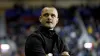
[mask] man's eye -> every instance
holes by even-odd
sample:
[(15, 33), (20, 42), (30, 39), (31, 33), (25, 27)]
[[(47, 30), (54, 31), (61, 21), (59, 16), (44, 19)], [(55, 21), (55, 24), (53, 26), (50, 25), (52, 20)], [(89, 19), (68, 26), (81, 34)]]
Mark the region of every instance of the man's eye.
[(55, 15), (53, 14), (50, 16), (55, 17)]
[(42, 16), (46, 16), (46, 17), (50, 14), (45, 14)]

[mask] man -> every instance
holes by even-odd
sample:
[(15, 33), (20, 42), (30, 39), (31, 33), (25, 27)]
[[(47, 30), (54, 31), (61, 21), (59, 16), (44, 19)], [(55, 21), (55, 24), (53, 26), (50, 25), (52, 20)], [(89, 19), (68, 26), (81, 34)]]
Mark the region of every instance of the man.
[(52, 7), (46, 7), (42, 9), (41, 15), (39, 19), (39, 20), (41, 24), (40, 28), (33, 33), (29, 36), (28, 37), (25, 44), (25, 55), (28, 56), (47, 56), (51, 55), (56, 56), (70, 56), (68, 52), (67, 53), (68, 49), (69, 48), (66, 48), (63, 42), (58, 36), (55, 32), (54, 29), (54, 28), (58, 22), (59, 18), (58, 17), (58, 13), (56, 8)]

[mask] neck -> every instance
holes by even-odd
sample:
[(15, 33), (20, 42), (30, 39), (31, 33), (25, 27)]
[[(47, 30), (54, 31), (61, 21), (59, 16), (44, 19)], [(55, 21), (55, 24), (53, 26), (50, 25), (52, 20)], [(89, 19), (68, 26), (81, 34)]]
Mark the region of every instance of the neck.
[(54, 28), (44, 27), (46, 26), (40, 25), (43, 27), (49, 30), (54, 30)]

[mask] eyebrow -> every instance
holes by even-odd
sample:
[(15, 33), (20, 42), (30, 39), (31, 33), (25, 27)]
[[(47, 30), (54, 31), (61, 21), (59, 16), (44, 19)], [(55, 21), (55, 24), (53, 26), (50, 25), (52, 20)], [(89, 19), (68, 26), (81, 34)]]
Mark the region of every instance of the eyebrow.
[[(49, 13), (44, 13), (43, 16), (45, 15), (49, 15)], [(56, 15), (52, 13), (51, 15), (57, 16)]]
[(48, 15), (50, 14), (48, 13), (44, 13), (43, 16)]

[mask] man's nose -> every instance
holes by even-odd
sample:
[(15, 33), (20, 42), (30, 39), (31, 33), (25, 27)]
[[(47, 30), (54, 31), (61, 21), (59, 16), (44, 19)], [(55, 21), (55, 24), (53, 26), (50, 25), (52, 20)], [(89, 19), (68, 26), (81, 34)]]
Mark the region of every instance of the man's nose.
[(51, 20), (52, 19), (50, 14), (48, 17), (48, 20)]

